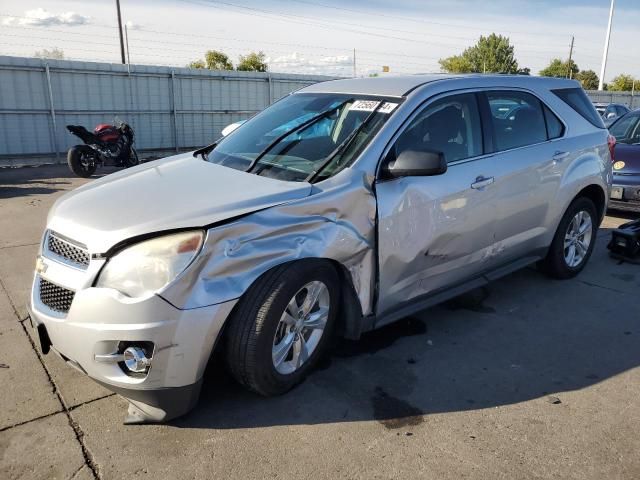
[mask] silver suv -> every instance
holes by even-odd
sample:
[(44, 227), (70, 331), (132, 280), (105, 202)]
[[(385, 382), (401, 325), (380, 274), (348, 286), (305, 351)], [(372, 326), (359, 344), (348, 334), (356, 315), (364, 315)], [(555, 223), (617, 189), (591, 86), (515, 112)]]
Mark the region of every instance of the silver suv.
[(169, 420), (190, 410), (198, 398), (204, 370), (213, 351), (220, 349), (233, 376), (246, 387), (265, 396), (284, 393), (304, 378), (317, 362), (332, 334), (353, 338), (535, 262), (553, 278), (570, 278), (579, 273), (589, 259), (611, 188), (611, 144), (601, 119), (576, 81), (518, 76), (449, 76), (435, 75), (330, 81), (310, 86), (283, 98), (216, 143), (195, 152), (148, 163), (96, 180), (60, 198), (51, 210), (37, 263), (30, 304), (32, 323), (37, 328), (44, 353), (51, 349), (95, 380), (130, 401), (127, 423)]

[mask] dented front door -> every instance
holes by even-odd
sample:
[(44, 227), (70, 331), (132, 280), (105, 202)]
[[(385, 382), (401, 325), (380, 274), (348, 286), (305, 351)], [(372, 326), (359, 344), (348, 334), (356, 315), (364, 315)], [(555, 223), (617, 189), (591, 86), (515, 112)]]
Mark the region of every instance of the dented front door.
[(494, 166), (493, 157), (489, 156), (451, 165), (443, 175), (427, 177), (406, 177), (377, 183), (378, 218), (379, 291), (377, 309), (378, 314), (387, 313), (405, 302), (461, 282), (493, 266), (498, 260), (494, 247), (496, 226), (499, 219), (496, 186), (492, 182)]

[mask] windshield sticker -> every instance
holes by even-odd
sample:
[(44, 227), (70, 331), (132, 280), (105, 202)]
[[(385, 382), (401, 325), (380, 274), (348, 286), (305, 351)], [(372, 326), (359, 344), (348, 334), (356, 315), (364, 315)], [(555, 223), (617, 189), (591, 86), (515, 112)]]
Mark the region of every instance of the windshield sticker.
[(380, 108), (378, 111), (382, 113), (388, 114), (392, 112), (398, 105), (397, 103), (393, 103), (385, 102)]
[[(362, 111), (371, 112), (375, 110), (381, 103), (377, 101), (367, 100), (356, 100), (350, 108), (350, 111)], [(384, 102), (377, 111), (381, 113), (387, 114), (391, 113), (398, 105), (397, 103)]]
[(350, 111), (366, 111), (370, 112), (374, 110), (378, 106), (380, 102), (376, 101), (362, 100), (356, 100), (350, 108)]

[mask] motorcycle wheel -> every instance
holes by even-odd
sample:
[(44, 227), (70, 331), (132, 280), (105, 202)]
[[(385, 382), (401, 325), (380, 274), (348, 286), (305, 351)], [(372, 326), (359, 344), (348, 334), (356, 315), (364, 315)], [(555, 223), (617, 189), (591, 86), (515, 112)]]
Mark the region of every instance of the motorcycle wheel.
[(124, 167), (127, 168), (135, 166), (139, 164), (139, 160), (138, 155), (136, 150), (132, 147), (130, 151), (130, 155), (129, 156), (124, 162)]
[(67, 159), (69, 167), (73, 173), (80, 177), (87, 178), (91, 176), (96, 171), (96, 164), (94, 160), (90, 158), (91, 153), (88, 152), (88, 147), (80, 146), (71, 147), (68, 152)]

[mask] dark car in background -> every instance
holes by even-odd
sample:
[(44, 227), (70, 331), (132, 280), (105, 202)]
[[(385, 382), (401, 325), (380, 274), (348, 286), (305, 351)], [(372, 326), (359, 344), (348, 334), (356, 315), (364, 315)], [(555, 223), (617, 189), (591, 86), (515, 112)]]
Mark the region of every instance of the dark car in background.
[(615, 209), (640, 211), (640, 110), (635, 110), (616, 120), (609, 128), (611, 134), (616, 138), (615, 157), (613, 168), (613, 183), (609, 207)]
[(612, 124), (619, 118), (625, 115), (630, 112), (630, 109), (626, 106), (622, 104), (612, 103), (595, 103), (594, 105), (599, 114), (601, 115), (606, 126), (608, 127)]

